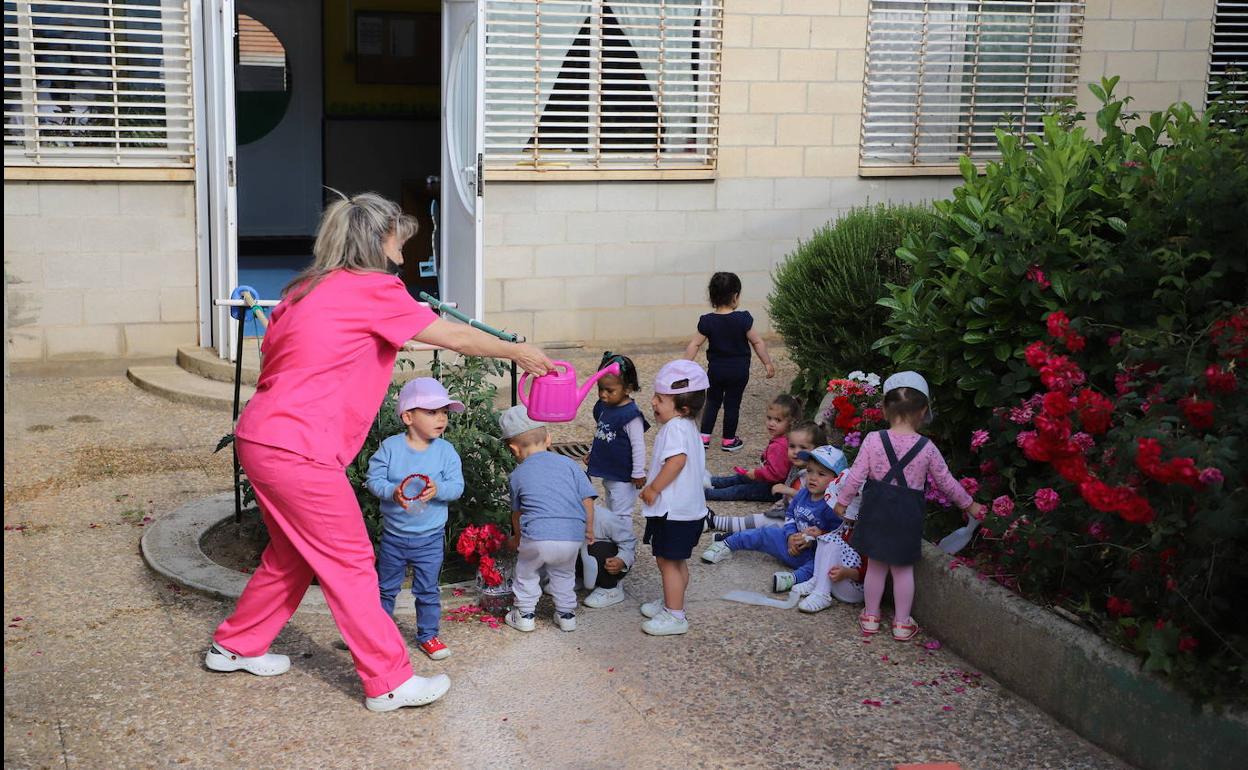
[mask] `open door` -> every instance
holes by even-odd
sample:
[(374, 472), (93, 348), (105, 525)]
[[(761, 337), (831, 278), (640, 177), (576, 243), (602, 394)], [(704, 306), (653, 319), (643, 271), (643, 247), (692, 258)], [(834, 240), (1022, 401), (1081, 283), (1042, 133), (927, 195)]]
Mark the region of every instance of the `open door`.
[[(200, 188), (208, 201), (209, 280), (212, 299), (229, 297), (237, 281), (238, 257), (238, 217), (236, 175), (235, 92), (234, 86), (236, 9), (234, 0), (203, 0), (203, 31), (206, 144), (207, 167), (197, 169), (197, 175), (206, 189)], [(212, 345), (222, 359), (232, 357), (237, 324), (232, 322), (228, 309), (214, 306), (211, 310)]]
[(443, 300), (456, 303), (461, 311), (479, 319), (483, 313), (482, 266), (482, 227), (483, 205), (481, 172), (482, 168), (484, 76), (482, 58), (484, 47), (484, 3), (479, 0), (443, 0), (443, 70), (442, 85), (443, 132), (441, 170), (440, 292)]

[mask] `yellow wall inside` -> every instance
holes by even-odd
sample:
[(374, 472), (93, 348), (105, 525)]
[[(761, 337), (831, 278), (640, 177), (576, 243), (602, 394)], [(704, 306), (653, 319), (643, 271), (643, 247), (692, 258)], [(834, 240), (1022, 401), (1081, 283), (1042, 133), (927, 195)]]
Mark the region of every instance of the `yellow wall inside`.
[(347, 116), (419, 116), (434, 117), (440, 114), (440, 87), (436, 85), (371, 84), (356, 84), (355, 45), (355, 13), (365, 11), (440, 13), (440, 0), (324, 0), (324, 101), (326, 114), (330, 117)]

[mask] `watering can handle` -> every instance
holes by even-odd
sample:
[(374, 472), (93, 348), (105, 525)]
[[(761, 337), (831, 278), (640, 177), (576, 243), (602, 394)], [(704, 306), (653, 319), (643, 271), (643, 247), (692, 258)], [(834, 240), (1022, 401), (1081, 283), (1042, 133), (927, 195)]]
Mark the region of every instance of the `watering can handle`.
[(522, 373), (517, 386), (517, 395), (520, 401), (527, 409), (529, 404), (528, 394), (525, 387), (526, 383), (532, 379), (532, 375), (526, 371)]

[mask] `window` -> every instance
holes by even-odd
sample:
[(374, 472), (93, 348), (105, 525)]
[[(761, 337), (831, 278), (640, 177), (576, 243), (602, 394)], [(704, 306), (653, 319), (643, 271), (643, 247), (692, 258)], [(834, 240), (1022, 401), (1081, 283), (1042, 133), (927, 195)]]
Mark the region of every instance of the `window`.
[(6, 166), (190, 167), (194, 160), (188, 6), (181, 0), (110, 0), (41, 3), (5, 1), (4, 6), (4, 72), (5, 106), (4, 153)]
[(647, 0), (643, 2), (607, 2), (603, 0), (486, 0), (485, 115), (485, 165), (498, 178), (507, 178), (507, 172), (549, 172), (550, 178), (569, 177), (569, 172), (631, 172), (620, 175), (642, 176), (667, 171), (714, 170), (723, 0)]
[(1248, 106), (1248, 0), (1217, 0), (1214, 18), (1207, 98), (1211, 101), (1218, 96), (1225, 85), (1229, 92), (1226, 96), (1238, 103)]
[(993, 158), (997, 155), (994, 129), (1004, 124), (1016, 132), (1037, 132), (1042, 126), (1042, 116), (1063, 100), (1076, 97), (1084, 3), (1043, 0), (872, 0), (869, 11), (867, 64), (860, 157), (862, 173), (912, 168), (952, 166), (962, 154), (976, 160)]

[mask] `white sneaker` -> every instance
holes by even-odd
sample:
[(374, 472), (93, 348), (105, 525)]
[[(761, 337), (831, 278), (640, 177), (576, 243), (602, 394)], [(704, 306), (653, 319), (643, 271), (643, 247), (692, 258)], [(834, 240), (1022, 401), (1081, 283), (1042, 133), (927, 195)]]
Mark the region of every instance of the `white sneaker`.
[(654, 616), (640, 625), (644, 633), (654, 636), (675, 635), (687, 633), (689, 626), (687, 620), (677, 618), (664, 609)]
[(576, 630), (576, 618), (574, 613), (570, 612), (563, 613), (556, 611), (552, 617), (562, 631), (571, 632)]
[(290, 667), (289, 656), (271, 653), (253, 657), (248, 657), (235, 654), (214, 643), (205, 656), (205, 666), (211, 670), (219, 672), (231, 672), (241, 670), (260, 676), (274, 676), (286, 673)]
[(723, 541), (715, 541), (705, 550), (701, 556), (702, 561), (713, 564), (719, 563), (729, 558), (732, 554), (732, 549)]
[(623, 602), (625, 597), (624, 590), (618, 586), (613, 588), (595, 588), (583, 601), (584, 606), (591, 608), (605, 608)]
[(816, 583), (815, 579), (813, 578), (793, 586), (791, 590), (798, 592), (799, 596), (806, 596), (810, 594), (814, 591)]
[(429, 678), (414, 676), (395, 689), (380, 696), (366, 698), (366, 708), (375, 712), (393, 711), (399, 708), (421, 706), (429, 704), (437, 700), (449, 690), (451, 680), (444, 673)]
[(781, 571), (773, 574), (773, 592), (780, 593), (789, 591), (795, 586), (795, 575), (791, 572)]
[(647, 618), (654, 618), (664, 609), (663, 600), (659, 599), (654, 601), (646, 602), (640, 605), (640, 611), (643, 616)]
[(528, 632), (535, 630), (535, 613), (528, 613), (522, 614), (518, 609), (512, 608), (504, 618), (504, 622), (509, 626), (519, 631)]
[(834, 603), (831, 595), (823, 593), (810, 593), (799, 603), (798, 607), (800, 611), (808, 613), (816, 613), (828, 608)]

